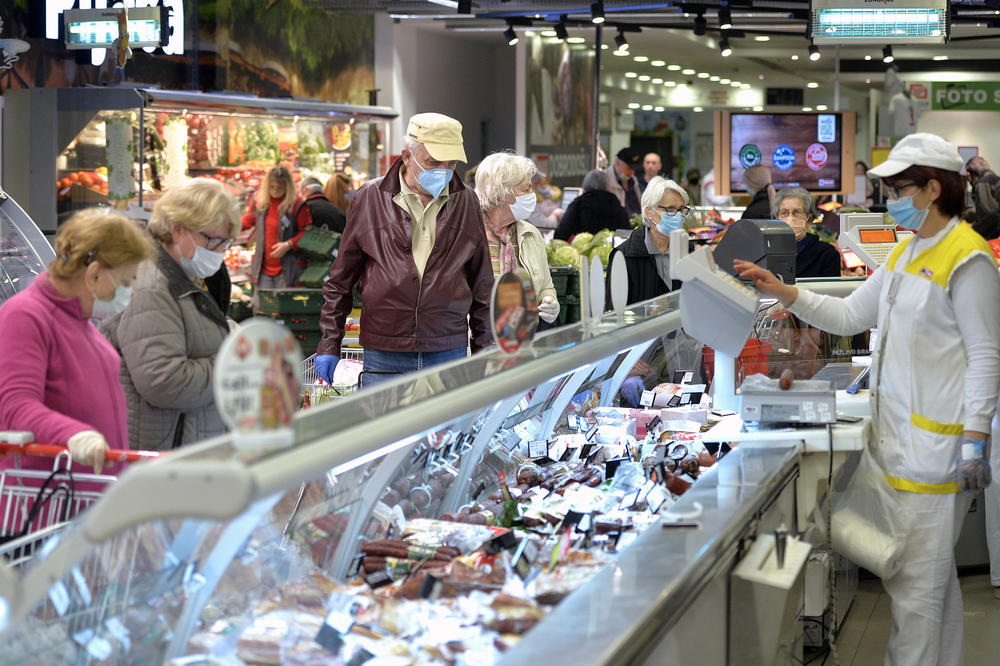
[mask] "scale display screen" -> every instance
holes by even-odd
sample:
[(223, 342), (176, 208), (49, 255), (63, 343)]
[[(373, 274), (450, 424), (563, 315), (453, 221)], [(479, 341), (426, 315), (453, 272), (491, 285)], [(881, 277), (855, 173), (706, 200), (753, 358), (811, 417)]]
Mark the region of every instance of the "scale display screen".
[(896, 242), (896, 235), (894, 229), (858, 229), (860, 241), (863, 243), (892, 243)]
[[(66, 47), (70, 49), (83, 49), (110, 48), (118, 36), (118, 13), (122, 10), (113, 8), (96, 10), (67, 10), (63, 13), (64, 21)], [(129, 46), (135, 48), (163, 46), (167, 42), (166, 19), (160, 7), (129, 8), (127, 23), (129, 38)]]

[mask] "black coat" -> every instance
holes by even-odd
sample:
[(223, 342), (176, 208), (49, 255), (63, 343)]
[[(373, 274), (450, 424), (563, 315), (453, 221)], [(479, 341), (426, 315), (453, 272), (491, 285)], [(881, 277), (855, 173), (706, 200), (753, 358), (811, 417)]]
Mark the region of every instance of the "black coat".
[(568, 240), (573, 236), (581, 232), (595, 233), (603, 229), (630, 229), (627, 213), (613, 193), (603, 190), (588, 190), (575, 199), (567, 208), (554, 233), (554, 239)]
[(757, 192), (741, 217), (741, 219), (762, 220), (768, 220), (773, 219), (767, 188), (764, 188)]
[(796, 265), (796, 278), (837, 277), (841, 276), (841, 261), (840, 254), (834, 246), (821, 240), (813, 234), (808, 234), (800, 241), (801, 247), (797, 250)]
[[(642, 226), (634, 230), (627, 240), (612, 251), (609, 260), (609, 267), (612, 263), (615, 256), (620, 253), (625, 257), (628, 280), (628, 292), (627, 303), (632, 304), (650, 299), (680, 288), (680, 281), (673, 281), (669, 286), (661, 279), (656, 267), (656, 259), (646, 249), (645, 240), (646, 228)], [(611, 308), (610, 270), (606, 282), (606, 299), (607, 307)]]
[(313, 226), (322, 227), (338, 233), (343, 233), (346, 226), (346, 217), (344, 212), (338, 207), (332, 203), (321, 193), (317, 193), (306, 200), (306, 204), (310, 211)]

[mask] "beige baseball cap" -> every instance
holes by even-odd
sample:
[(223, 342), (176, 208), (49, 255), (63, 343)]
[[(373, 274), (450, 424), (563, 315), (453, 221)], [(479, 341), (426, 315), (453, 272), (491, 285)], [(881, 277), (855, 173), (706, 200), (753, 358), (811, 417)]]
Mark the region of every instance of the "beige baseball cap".
[(407, 129), (407, 136), (423, 144), (432, 158), (440, 162), (455, 161), (467, 162), (462, 136), (462, 126), (458, 121), (442, 114), (434, 113), (423, 113), (414, 115), (410, 118)]

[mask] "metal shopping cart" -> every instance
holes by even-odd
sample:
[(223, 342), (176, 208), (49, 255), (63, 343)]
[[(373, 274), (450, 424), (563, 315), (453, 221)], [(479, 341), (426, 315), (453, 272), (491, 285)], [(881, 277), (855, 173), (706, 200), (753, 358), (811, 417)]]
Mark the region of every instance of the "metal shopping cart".
[[(9, 566), (17, 566), (31, 559), (50, 537), (65, 528), (74, 517), (97, 500), (106, 488), (118, 478), (114, 475), (102, 474), (83, 474), (70, 471), (71, 457), (67, 447), (42, 444), (23, 444), (0, 442), (0, 454), (16, 456), (14, 468), (0, 470), (0, 561), (4, 559)], [(159, 452), (118, 450), (108, 449), (104, 455), (107, 462), (133, 462), (159, 457)], [(21, 455), (53, 458), (52, 470), (21, 469), (19, 465)]]
[[(348, 385), (331, 385), (319, 379), (315, 369), (315, 353), (302, 361), (300, 368), (301, 384), (301, 404), (306, 407), (339, 398), (346, 397), (358, 389), (358, 384)], [(363, 348), (354, 348), (342, 347), (340, 360), (351, 360), (363, 362)]]

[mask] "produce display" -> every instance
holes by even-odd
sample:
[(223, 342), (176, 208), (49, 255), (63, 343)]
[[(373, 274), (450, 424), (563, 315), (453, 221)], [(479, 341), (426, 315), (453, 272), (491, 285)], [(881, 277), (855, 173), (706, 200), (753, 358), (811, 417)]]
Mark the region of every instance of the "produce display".
[(614, 231), (603, 229), (595, 234), (584, 232), (574, 235), (571, 242), (555, 239), (548, 242), (547, 249), (549, 265), (564, 266), (578, 266), (580, 256), (586, 256), (591, 260), (599, 260), (604, 268), (607, 268), (613, 244)]

